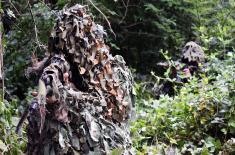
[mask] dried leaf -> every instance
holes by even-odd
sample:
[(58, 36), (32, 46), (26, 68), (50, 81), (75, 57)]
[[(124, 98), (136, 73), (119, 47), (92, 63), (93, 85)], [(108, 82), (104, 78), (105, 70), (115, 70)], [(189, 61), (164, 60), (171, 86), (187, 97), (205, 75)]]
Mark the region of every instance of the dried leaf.
[(80, 73), (81, 75), (85, 74), (86, 70), (84, 67), (80, 67)]

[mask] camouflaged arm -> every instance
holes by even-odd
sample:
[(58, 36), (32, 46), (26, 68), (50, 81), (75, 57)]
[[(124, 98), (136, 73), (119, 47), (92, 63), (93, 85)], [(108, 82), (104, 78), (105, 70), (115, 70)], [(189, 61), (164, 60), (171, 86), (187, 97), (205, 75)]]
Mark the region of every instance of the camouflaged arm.
[(44, 69), (39, 81), (39, 89), (37, 97), (34, 98), (29, 108), (29, 112), (28, 121), (29, 123), (27, 128), (28, 140), (28, 147), (27, 149), (30, 155), (33, 151), (36, 154), (41, 154), (41, 149), (39, 148), (44, 148), (42, 144), (45, 138), (46, 133), (45, 129), (48, 125), (45, 125), (45, 120), (47, 123), (48, 111), (49, 113), (47, 106), (48, 103), (53, 103), (60, 102), (61, 98), (61, 93), (58, 91), (62, 91), (63, 87), (63, 73), (68, 72), (69, 68), (69, 66), (66, 62), (63, 56), (59, 55), (55, 55), (55, 56), (51, 58), (51, 61), (49, 65), (45, 68)]

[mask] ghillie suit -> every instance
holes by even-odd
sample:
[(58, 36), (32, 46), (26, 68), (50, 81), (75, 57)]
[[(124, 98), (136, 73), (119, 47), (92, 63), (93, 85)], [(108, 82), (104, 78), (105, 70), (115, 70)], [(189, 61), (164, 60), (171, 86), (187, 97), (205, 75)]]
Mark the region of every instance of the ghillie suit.
[(169, 76), (170, 79), (175, 79), (175, 81), (170, 80), (168, 79), (164, 80), (158, 85), (153, 88), (154, 93), (157, 98), (162, 94), (167, 94), (170, 96), (174, 96), (175, 94), (174, 86), (178, 84), (179, 86), (180, 84), (188, 82), (188, 78), (189, 78), (193, 75), (199, 76), (197, 74), (201, 72), (202, 72), (203, 68), (199, 66), (201, 66), (201, 64), (205, 62), (205, 56), (204, 52), (200, 46), (191, 40), (190, 42), (186, 43), (186, 44), (182, 50), (182, 55), (181, 60), (176, 61), (172, 62), (164, 62), (158, 63), (158, 66), (162, 67), (166, 69), (167, 69)]
[(191, 74), (194, 74), (194, 72), (200, 72), (201, 68), (200, 69), (200, 64), (204, 63), (205, 61), (205, 56), (204, 52), (200, 46), (194, 42), (190, 41), (184, 47), (182, 51), (182, 55), (181, 62), (185, 64), (182, 69), (188, 68)]
[(103, 36), (106, 34), (102, 26), (94, 23), (91, 15), (86, 14), (86, 6), (76, 5), (61, 11), (50, 37), (48, 46), (49, 54), (40, 62), (34, 63), (33, 67), (29, 68), (27, 72), (39, 74), (39, 89), (38, 94), (34, 94), (35, 97), (29, 109), (27, 133), (28, 137), (27, 154), (34, 155), (39, 155), (82, 154), (98, 154), (96, 155), (111, 154), (112, 150), (121, 154), (131, 154), (131, 141), (129, 135), (129, 127), (128, 122), (133, 112), (133, 103), (132, 88), (133, 80), (129, 69), (125, 66), (125, 62), (121, 56), (117, 55), (114, 58), (109, 52), (109, 48), (104, 42)]

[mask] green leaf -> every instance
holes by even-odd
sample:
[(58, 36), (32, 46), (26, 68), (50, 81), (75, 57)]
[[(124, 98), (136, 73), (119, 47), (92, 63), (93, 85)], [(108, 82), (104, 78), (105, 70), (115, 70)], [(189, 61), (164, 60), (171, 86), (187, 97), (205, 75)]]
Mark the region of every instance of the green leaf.
[(170, 139), (170, 143), (173, 144), (177, 144), (177, 141), (175, 139), (171, 138)]
[(120, 155), (124, 152), (123, 151), (122, 149), (116, 149), (112, 150), (112, 153), (110, 154), (115, 155)]
[(209, 155), (209, 151), (208, 148), (204, 147), (201, 153), (201, 155)]
[(231, 127), (235, 128), (235, 121), (234, 120), (230, 120), (228, 123), (228, 126)]
[(221, 129), (221, 131), (222, 132), (226, 135), (227, 134), (227, 130), (228, 129), (225, 128)]

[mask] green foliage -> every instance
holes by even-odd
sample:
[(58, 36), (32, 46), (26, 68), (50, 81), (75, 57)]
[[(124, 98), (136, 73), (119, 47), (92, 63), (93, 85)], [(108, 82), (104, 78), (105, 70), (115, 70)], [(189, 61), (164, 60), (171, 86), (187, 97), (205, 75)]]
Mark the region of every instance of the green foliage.
[(137, 97), (138, 117), (137, 121), (133, 123), (132, 131), (134, 139), (134, 144), (137, 149), (141, 151), (145, 151), (143, 146), (148, 145), (152, 146), (161, 144), (162, 143), (175, 146), (184, 154), (189, 153), (193, 154), (207, 152), (206, 154), (217, 154), (222, 148), (222, 144), (228, 139), (235, 136), (234, 128), (235, 128), (234, 110), (235, 104), (235, 98), (233, 94), (235, 90), (234, 75), (235, 75), (234, 54), (229, 53), (227, 60), (222, 61), (212, 55), (205, 73), (200, 75), (201, 79), (194, 77), (191, 78), (189, 83), (187, 83), (182, 87), (177, 95), (173, 97), (165, 96), (161, 95), (159, 100), (151, 98), (148, 92), (143, 93), (140, 86), (142, 84), (136, 84), (135, 88), (137, 95), (142, 97), (140, 98)]
[(17, 102), (16, 100), (12, 100), (11, 102), (4, 100), (4, 102), (0, 102), (0, 136), (1, 134), (0, 141), (0, 154), (13, 155), (11, 154), (18, 155), (23, 154), (23, 150), (25, 150), (26, 146), (26, 139), (24, 138), (20, 140), (20, 139), (16, 133), (15, 132), (15, 128), (19, 120), (18, 118), (14, 116), (17, 112)]
[(179, 54), (180, 49), (187, 41), (191, 40), (195, 37), (192, 30), (193, 26), (196, 22), (193, 14), (189, 11), (193, 6), (193, 2), (189, 2), (170, 0), (163, 0), (156, 2), (150, 2), (146, 0), (142, 1), (137, 0), (137, 1), (132, 0), (128, 1), (118, 1), (115, 3), (110, 3), (109, 0), (102, 0), (101, 2), (97, 3), (98, 7), (107, 15), (113, 28), (116, 33), (116, 39), (110, 38), (110, 41), (120, 48), (120, 50), (113, 48), (113, 52), (123, 55), (132, 67), (136, 68), (138, 72), (148, 73), (152, 70), (157, 71), (156, 63), (163, 59), (159, 49), (168, 50), (171, 56), (176, 56)]
[(235, 2), (233, 1), (222, 1), (218, 0), (208, 1), (198, 0), (197, 3), (194, 3), (194, 9), (191, 10), (192, 14), (196, 15), (198, 20), (198, 24), (194, 26), (194, 30), (200, 42), (203, 43), (205, 47), (208, 47), (208, 52), (209, 52), (213, 53), (218, 52), (222, 54), (227, 50), (231, 50), (232, 45), (234, 45), (235, 41), (233, 37), (231, 36), (234, 36), (235, 32), (233, 28), (235, 26), (235, 22), (234, 18), (235, 16), (235, 12), (234, 8), (235, 6)]
[[(22, 10), (22, 15), (18, 17), (15, 25), (13, 26), (11, 31), (6, 35), (4, 39), (5, 43), (4, 61), (5, 71), (5, 81), (8, 92), (11, 94), (17, 95), (21, 100), (25, 97), (24, 94), (27, 89), (26, 85), (28, 86), (33, 84), (29, 82), (26, 78), (25, 73), (26, 68), (30, 65), (31, 61), (31, 57), (32, 53), (36, 53), (35, 54), (40, 57), (45, 51), (42, 45), (46, 46), (51, 27), (53, 26), (53, 18), (54, 20), (53, 12), (51, 12), (45, 4), (41, 3), (37, 3), (32, 6), (32, 11), (33, 17), (31, 15), (28, 6), (26, 10)], [(36, 24), (36, 29), (33, 23), (33, 19), (34, 17)]]

